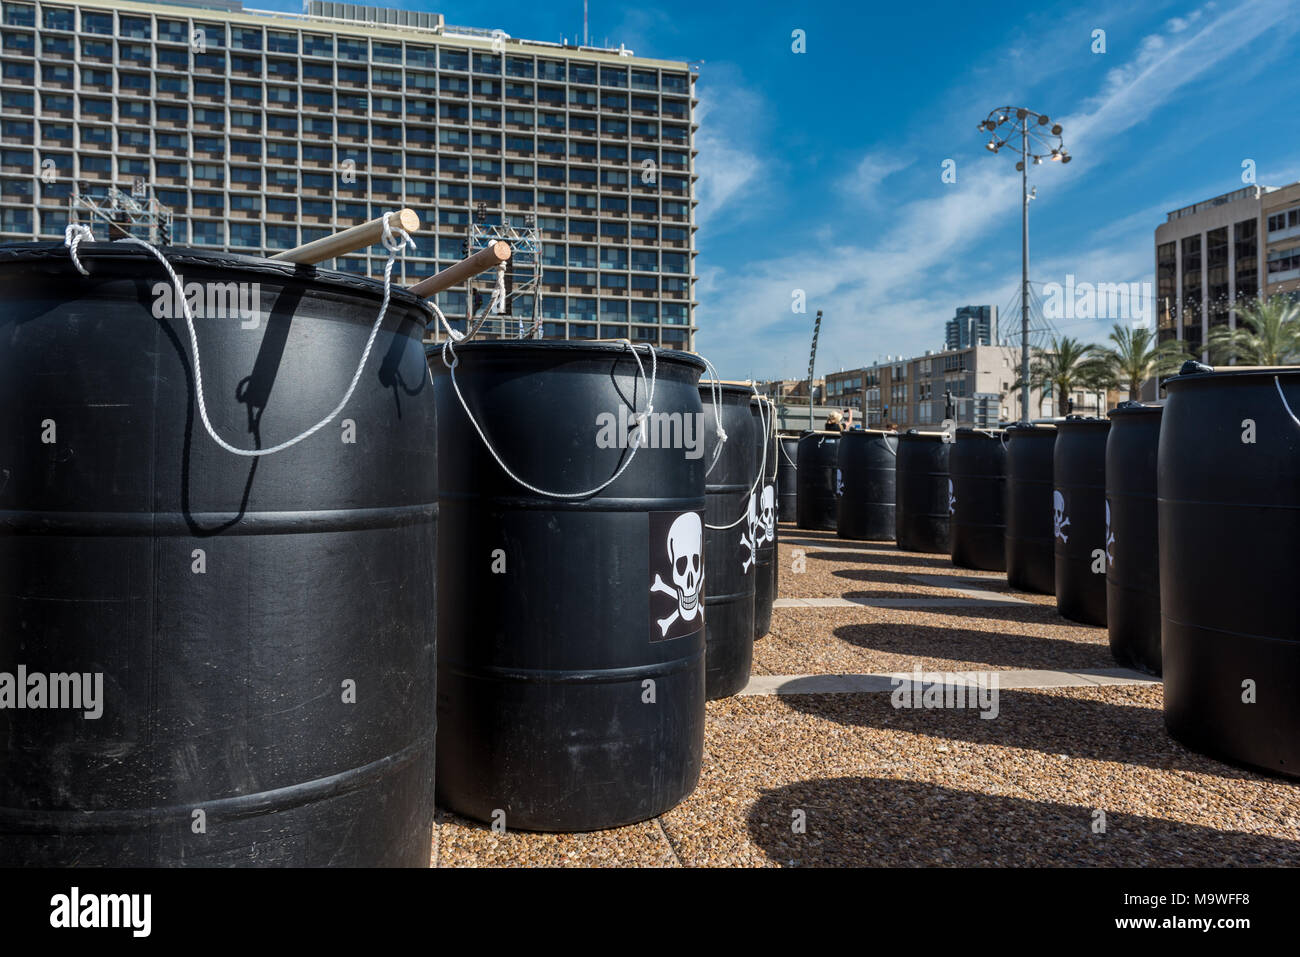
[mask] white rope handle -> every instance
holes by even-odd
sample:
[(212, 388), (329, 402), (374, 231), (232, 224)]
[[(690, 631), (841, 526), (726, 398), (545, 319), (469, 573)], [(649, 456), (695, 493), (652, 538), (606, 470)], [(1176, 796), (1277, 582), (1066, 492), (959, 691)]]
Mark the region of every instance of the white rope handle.
[(653, 400), (657, 377), (657, 354), (652, 344), (646, 344), (651, 360), (651, 372), (647, 381), (643, 363), (633, 343), (627, 339), (618, 340), (625, 344), (635, 360), (642, 383), (646, 386), (646, 409), (642, 412), (634, 412), (630, 422), (636, 427), (629, 442), (630, 453), (610, 478), (591, 489), (578, 492), (557, 492), (540, 488), (524, 480), (509, 467), (494, 447), (470, 409), (456, 379), (455, 371), (460, 361), (452, 345), (453, 340), (449, 337), (443, 344), (442, 358), (449, 371), (450, 380), (460, 405), (488, 451), (505, 474), (522, 487), (536, 494), (555, 499), (575, 499), (586, 498), (597, 494), (614, 483), (629, 467), (640, 448), (646, 419), (653, 413)]
[[(390, 223), (393, 212), (384, 214), (382, 241), (389, 254), (385, 265), (383, 298), (379, 312), (372, 326), (360, 359), (345, 393), (334, 409), (327, 416), (293, 438), (266, 449), (241, 449), (229, 444), (217, 434), (208, 417), (202, 379), (201, 356), (193, 315), (179, 277), (165, 256), (153, 244), (134, 236), (125, 236), (115, 242), (139, 245), (159, 260), (172, 282), (186, 321), (194, 363), (196, 400), (201, 419), (206, 431), (215, 443), (232, 454), (247, 457), (267, 456), (282, 451), (306, 439), (333, 421), (349, 402), (364, 370), (378, 333), (390, 305), (393, 269), (398, 255), (407, 247), (416, 248), (415, 240), (403, 229)], [(79, 224), (70, 224), (65, 231), (65, 241), (74, 265), (84, 275), (89, 275), (77, 256), (77, 247), (82, 240), (95, 241), (90, 228)]]
[(1300, 427), (1300, 420), (1293, 411), (1286, 398), (1281, 388), (1279, 376), (1274, 376), (1275, 386), (1284, 407), (1286, 411), (1296, 425)]
[(895, 446), (891, 448), (888, 442), (889, 434), (887, 434), (881, 439), (886, 449), (895, 457), (897, 457), (897, 449), (899, 438), (898, 433), (892, 433), (895, 439)]
[(710, 360), (704, 355), (699, 356), (704, 362), (710, 378), (710, 397), (714, 414), (716, 431), (718, 438), (711, 460), (705, 472), (705, 479), (710, 475), (720, 456), (723, 446), (729, 437), (723, 427), (720, 408), (722, 391), (720, 382), (716, 369)]
[[(763, 480), (766, 469), (767, 448), (768, 444), (766, 438), (770, 416), (767, 412), (765, 403), (760, 403), (760, 422), (763, 427), (764, 438), (758, 473), (747, 494), (752, 497)], [(705, 527), (714, 530), (726, 530), (737, 526), (748, 518), (748, 502), (740, 517), (728, 525), (711, 525), (706, 523)], [(751, 384), (754, 396), (761, 398), (755, 385)], [(720, 442), (718, 448), (722, 448)]]
[(796, 461), (792, 460), (785, 448), (780, 436), (778, 436), (777, 443), (780, 450), (781, 454), (790, 465), (793, 468), (797, 470), (797, 465)]

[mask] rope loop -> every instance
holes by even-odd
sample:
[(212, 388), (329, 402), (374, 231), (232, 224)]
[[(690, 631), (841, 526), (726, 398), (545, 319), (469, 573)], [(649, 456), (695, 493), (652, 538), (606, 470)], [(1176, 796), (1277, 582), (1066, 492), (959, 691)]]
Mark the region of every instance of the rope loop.
[(584, 499), (596, 495), (614, 483), (630, 466), (640, 448), (641, 423), (652, 413), (657, 376), (657, 353), (653, 345), (646, 343), (651, 362), (651, 371), (647, 377), (642, 359), (635, 346), (628, 338), (617, 340), (624, 344), (636, 362), (640, 379), (646, 390), (646, 409), (641, 412), (634, 412), (629, 421), (637, 422), (637, 430), (628, 441), (629, 453), (612, 476), (592, 489), (576, 492), (557, 492), (541, 488), (528, 482), (510, 468), (488, 438), (484, 430), (470, 409), (457, 381), (455, 370), (459, 364), (459, 358), (455, 355), (452, 339), (448, 337), (443, 346), (443, 361), (449, 371), (449, 377), (456, 396), (470, 423), (492, 457), (505, 474), (524, 489), (545, 497), (566, 500)]
[[(178, 275), (166, 257), (157, 247), (145, 240), (129, 235), (115, 241), (140, 246), (159, 261), (172, 283), (187, 326), (194, 365), (196, 402), (204, 428), (215, 443), (231, 454), (246, 457), (260, 457), (280, 452), (310, 437), (334, 420), (348, 404), (359, 382), (379, 331), (390, 306), (392, 286), (392, 273), (397, 257), (407, 247), (416, 249), (415, 242), (406, 231), (390, 222), (391, 212), (383, 216), (383, 242), (389, 253), (385, 266), (382, 303), (350, 382), (341, 400), (327, 416), (293, 438), (266, 449), (240, 449), (228, 443), (218, 435), (209, 418), (203, 385), (201, 355), (192, 311)], [(77, 247), (82, 240), (95, 241), (90, 227), (71, 223), (65, 231), (65, 242), (74, 265), (84, 275), (89, 275), (77, 256)]]

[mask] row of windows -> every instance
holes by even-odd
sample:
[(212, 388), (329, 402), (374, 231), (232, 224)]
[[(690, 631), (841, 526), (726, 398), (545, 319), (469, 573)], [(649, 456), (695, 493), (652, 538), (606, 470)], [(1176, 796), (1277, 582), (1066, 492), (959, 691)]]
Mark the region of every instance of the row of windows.
[[(90, 35), (145, 40), (153, 39), (190, 46), (193, 50), (222, 49), (314, 56), (353, 62), (418, 66), (469, 72), (487, 75), (532, 78), (625, 89), (689, 93), (689, 74), (550, 59), (475, 51), (449, 46), (424, 46), (346, 36), (266, 29), (240, 25), (119, 15), (116, 31), (112, 13), (81, 11), (81, 32)], [(42, 29), (75, 33), (75, 12), (70, 8), (43, 7), (41, 21)], [(4, 4), (4, 26), (35, 27), (35, 7), (28, 4)]]
[[(375, 70), (372, 77), (363, 70), (339, 67), (337, 81), (354, 86), (437, 91), (449, 94), (468, 94), (472, 91), (475, 98), (510, 99), (560, 107), (567, 105), (588, 110), (652, 113), (686, 121), (690, 115), (689, 104), (684, 100), (634, 94), (602, 93), (569, 87), (555, 87), (477, 79), (472, 82), (460, 76)], [(297, 63), (272, 61), (268, 66), (267, 95), (273, 98), (294, 92), (301, 79), (305, 91), (331, 87), (337, 80), (331, 64), (305, 64), (300, 78)], [(224, 59), (196, 57), (192, 69), (198, 73), (193, 86), (202, 95), (223, 96), (225, 87)], [(187, 53), (179, 52), (170, 56), (160, 51), (158, 68), (170, 71), (159, 77), (159, 90), (185, 93), (187, 86), (184, 75), (192, 72)], [(261, 98), (263, 72), (258, 64), (232, 64), (231, 95)], [(150, 90), (150, 73), (117, 69), (118, 87), (124, 92), (147, 96)], [(40, 75), (44, 85), (71, 85), (77, 77), (72, 66), (42, 61)], [(80, 73), (81, 87), (99, 86), (109, 93), (113, 86), (113, 71), (81, 66)], [(12, 79), (34, 82), (36, 64), (5, 60), (4, 73)], [(42, 58), (72, 57), (74, 52), (52, 41), (42, 43)], [(110, 53), (83, 49), (82, 59), (113, 61)], [(35, 54), (33, 49), (16, 50), (7, 35), (0, 42), (5, 52)], [(203, 77), (205, 69), (215, 72), (211, 79)], [(139, 65), (148, 68), (151, 63), (143, 59)]]
[(1267, 228), (1269, 233), (1300, 227), (1300, 205), (1293, 208), (1269, 215), (1267, 221)]

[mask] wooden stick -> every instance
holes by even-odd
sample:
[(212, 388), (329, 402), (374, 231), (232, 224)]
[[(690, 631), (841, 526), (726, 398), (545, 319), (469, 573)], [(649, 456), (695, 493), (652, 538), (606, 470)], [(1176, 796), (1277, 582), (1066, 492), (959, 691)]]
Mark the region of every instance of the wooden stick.
[(409, 291), (418, 296), (426, 298), (452, 287), (461, 282), (497, 266), (511, 257), (512, 249), (509, 242), (498, 240), (464, 260), (410, 287)]
[[(314, 264), (330, 260), (342, 255), (364, 249), (381, 241), (383, 234), (383, 218), (381, 217), (367, 223), (346, 229), (340, 232), (276, 254), (269, 258), (301, 264)], [(394, 226), (398, 226), (411, 234), (420, 228), (419, 216), (412, 209), (406, 208), (399, 211), (394, 218)]]

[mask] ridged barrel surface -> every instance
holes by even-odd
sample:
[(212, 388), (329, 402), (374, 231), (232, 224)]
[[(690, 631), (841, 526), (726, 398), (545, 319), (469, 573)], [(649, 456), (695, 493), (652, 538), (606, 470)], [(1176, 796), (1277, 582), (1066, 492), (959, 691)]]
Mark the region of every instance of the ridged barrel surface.
[(1054, 448), (1054, 477), (1053, 516), (1055, 592), (1059, 614), (1072, 621), (1104, 627), (1107, 622), (1106, 585), (1106, 449), (1110, 420), (1071, 416), (1058, 424), (1058, 435)]
[(1157, 462), (1162, 406), (1125, 402), (1110, 413), (1111, 427), (1106, 446), (1107, 548), (1107, 618), (1112, 655), (1119, 664), (1157, 675), (1161, 673), (1157, 491)]
[(751, 531), (758, 508), (756, 492), (751, 494), (759, 468), (759, 446), (754, 416), (750, 410), (752, 387), (739, 385), (722, 385), (719, 389), (719, 408), (727, 439), (718, 451), (712, 384), (700, 386), (706, 420), (705, 463), (713, 463), (706, 479), (706, 519), (708, 527), (705, 532), (707, 667), (707, 696), (710, 700), (731, 696), (748, 684), (753, 654), (757, 552)]
[(838, 506), (837, 535), (842, 538), (860, 540), (892, 541), (895, 536), (896, 464), (899, 437), (896, 433), (877, 430), (850, 430), (841, 437), (838, 462), (842, 491)]
[(1168, 397), (1162, 419), (1158, 457), (1158, 507), (1165, 719), (1169, 731), (1192, 750), (1294, 777), (1300, 776), (1300, 628), (1297, 621), (1296, 585), (1300, 572), (1300, 427), (1282, 403), (1283, 395), (1292, 412), (1300, 410), (1300, 372), (1290, 369), (1277, 372), (1221, 372), (1179, 376), (1167, 381)]
[[(8, 864), (100, 866), (428, 866), (433, 804), (436, 462), (434, 405), (421, 343), (426, 315), (413, 297), (396, 291), (351, 399), (336, 420), (292, 447), (264, 458), (239, 457), (217, 446), (200, 422), (187, 326), (162, 264), (137, 246), (81, 244), (89, 279), (76, 272), (62, 243), (0, 249), (0, 672), (12, 676), (80, 675), (100, 714), (89, 718), (86, 707), (0, 710), (0, 860)], [(217, 433), (237, 449), (270, 448), (325, 418), (344, 395), (379, 312), (382, 290), (375, 283), (326, 271), (207, 251), (171, 248), (165, 253), (193, 298), (206, 410)]]
[(754, 635), (756, 639), (767, 635), (771, 628), (772, 614), (776, 585), (776, 556), (777, 524), (776, 513), (777, 441), (774, 429), (775, 408), (769, 400), (764, 399), (751, 402), (751, 410), (755, 416), (755, 426), (761, 436), (760, 451), (764, 459), (764, 478), (760, 489), (757, 533), (759, 541), (755, 586), (755, 606)]
[(949, 553), (949, 540), (948, 456), (951, 444), (943, 441), (942, 433), (926, 433), (910, 430), (901, 435), (898, 447), (895, 525), (898, 548), (909, 551)]
[(838, 450), (841, 434), (833, 432), (806, 432), (799, 438), (797, 456), (797, 528), (813, 530), (835, 530), (837, 526), (838, 497), (837, 492)]
[(1055, 427), (1019, 423), (1006, 429), (1007, 443), (1006, 522), (1005, 553), (1008, 584), (1015, 589), (1051, 595), (1055, 594), (1053, 506), (1053, 452), (1057, 434)]
[(1006, 568), (1005, 545), (1006, 450), (1003, 430), (981, 430), (963, 427), (958, 429), (949, 453), (949, 469), (951, 486), (950, 553), (953, 564), (963, 568), (1002, 571)]
[[(438, 798), (442, 806), (469, 817), (524, 830), (577, 831), (617, 826), (652, 817), (671, 808), (695, 788), (703, 755), (704, 643), (701, 597), (706, 422), (696, 387), (703, 363), (682, 353), (658, 353), (653, 413), (636, 454), (615, 482), (593, 495), (563, 500), (528, 490), (505, 474), (470, 423), (441, 356), (430, 357), (438, 404), (442, 530), (439, 569), (439, 605)], [(455, 386), (507, 467), (535, 488), (557, 493), (587, 492), (610, 479), (632, 454), (633, 414), (645, 408), (647, 388), (626, 345), (535, 341), (478, 342), (458, 347)], [(650, 355), (640, 346), (641, 363), (650, 374)]]
[(780, 435), (778, 439), (777, 476), (778, 504), (778, 521), (795, 522), (797, 515), (797, 472), (798, 436)]

